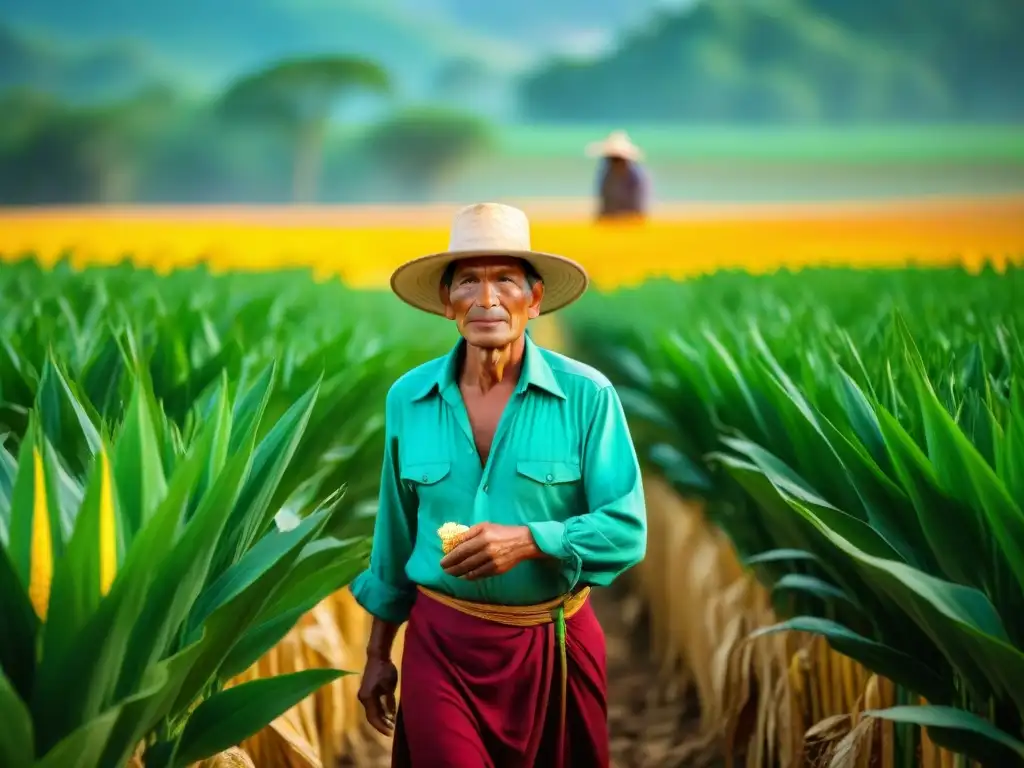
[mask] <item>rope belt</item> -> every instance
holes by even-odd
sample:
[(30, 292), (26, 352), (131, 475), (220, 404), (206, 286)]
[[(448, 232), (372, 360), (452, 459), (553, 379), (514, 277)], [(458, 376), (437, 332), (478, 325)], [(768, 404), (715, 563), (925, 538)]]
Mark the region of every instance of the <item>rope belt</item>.
[(564, 752), (564, 738), (566, 723), (567, 677), (566, 622), (584, 606), (589, 596), (590, 587), (585, 587), (580, 591), (563, 598), (557, 598), (543, 603), (526, 606), (508, 606), (478, 603), (451, 597), (423, 587), (418, 586), (420, 592), (435, 601), (469, 616), (507, 626), (526, 627), (555, 623), (555, 638), (560, 659), (561, 687), (559, 745), (559, 755)]

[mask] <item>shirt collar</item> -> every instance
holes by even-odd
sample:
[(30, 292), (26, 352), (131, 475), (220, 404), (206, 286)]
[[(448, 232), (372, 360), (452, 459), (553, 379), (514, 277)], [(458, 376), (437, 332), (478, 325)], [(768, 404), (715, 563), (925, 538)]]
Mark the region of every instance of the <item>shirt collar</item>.
[[(527, 333), (525, 343), (522, 373), (516, 389), (516, 394), (522, 393), (531, 385), (560, 398), (565, 399), (566, 395), (558, 383), (548, 362), (537, 345)], [(457, 387), (458, 363), (465, 341), (460, 339), (443, 360), (436, 376), (429, 379), (413, 399), (418, 400), (424, 399), (435, 392), (442, 393), (448, 389)]]

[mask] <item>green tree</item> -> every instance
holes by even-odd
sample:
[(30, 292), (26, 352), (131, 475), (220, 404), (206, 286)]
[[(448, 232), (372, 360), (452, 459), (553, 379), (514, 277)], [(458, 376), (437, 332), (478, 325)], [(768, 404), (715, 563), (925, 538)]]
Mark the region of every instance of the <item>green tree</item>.
[(288, 60), (274, 64), (265, 69), (243, 77), (231, 86), (222, 97), (220, 105), (223, 114), (234, 120), (260, 123), (285, 133), (294, 146), (292, 189), (294, 199), (298, 202), (315, 200), (322, 157), (324, 140), (332, 112), (342, 97), (357, 92), (388, 94), (391, 89), (390, 76), (380, 65), (366, 59), (340, 56), (322, 56)]
[(367, 154), (397, 180), (406, 196), (416, 199), (427, 199), (445, 175), (450, 173), (472, 156), (487, 149), (492, 144), (493, 134), (488, 123), (475, 115), (433, 107), (418, 107), (398, 112), (373, 128), (364, 139)]
[(0, 199), (21, 202), (92, 202), (113, 203), (128, 202), (133, 199), (147, 153), (178, 105), (176, 95), (167, 87), (154, 84), (123, 100), (84, 107), (73, 107), (46, 95), (26, 89), (13, 91), (0, 101), (0, 113), (9, 108), (12, 117), (0, 131)]

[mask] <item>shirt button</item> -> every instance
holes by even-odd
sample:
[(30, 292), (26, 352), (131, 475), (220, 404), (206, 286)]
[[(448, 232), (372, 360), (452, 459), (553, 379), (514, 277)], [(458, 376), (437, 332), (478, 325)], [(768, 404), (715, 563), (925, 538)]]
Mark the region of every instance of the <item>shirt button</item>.
[(551, 474), (547, 474), (546, 479), (546, 481), (550, 483), (553, 479), (553, 475)]
[(428, 475), (424, 474), (422, 477), (422, 481), (425, 483), (427, 482), (429, 478)]
[(486, 483), (483, 487), (483, 491), (486, 493), (488, 491), (489, 487)]

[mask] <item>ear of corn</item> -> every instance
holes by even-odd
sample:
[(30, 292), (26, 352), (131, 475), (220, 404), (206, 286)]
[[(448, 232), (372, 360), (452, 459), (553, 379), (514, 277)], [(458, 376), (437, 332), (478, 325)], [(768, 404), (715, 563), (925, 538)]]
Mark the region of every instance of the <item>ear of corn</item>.
[(452, 522), (446, 522), (436, 531), (441, 540), (442, 553), (446, 555), (460, 544), (464, 533), (469, 530), (468, 526)]

